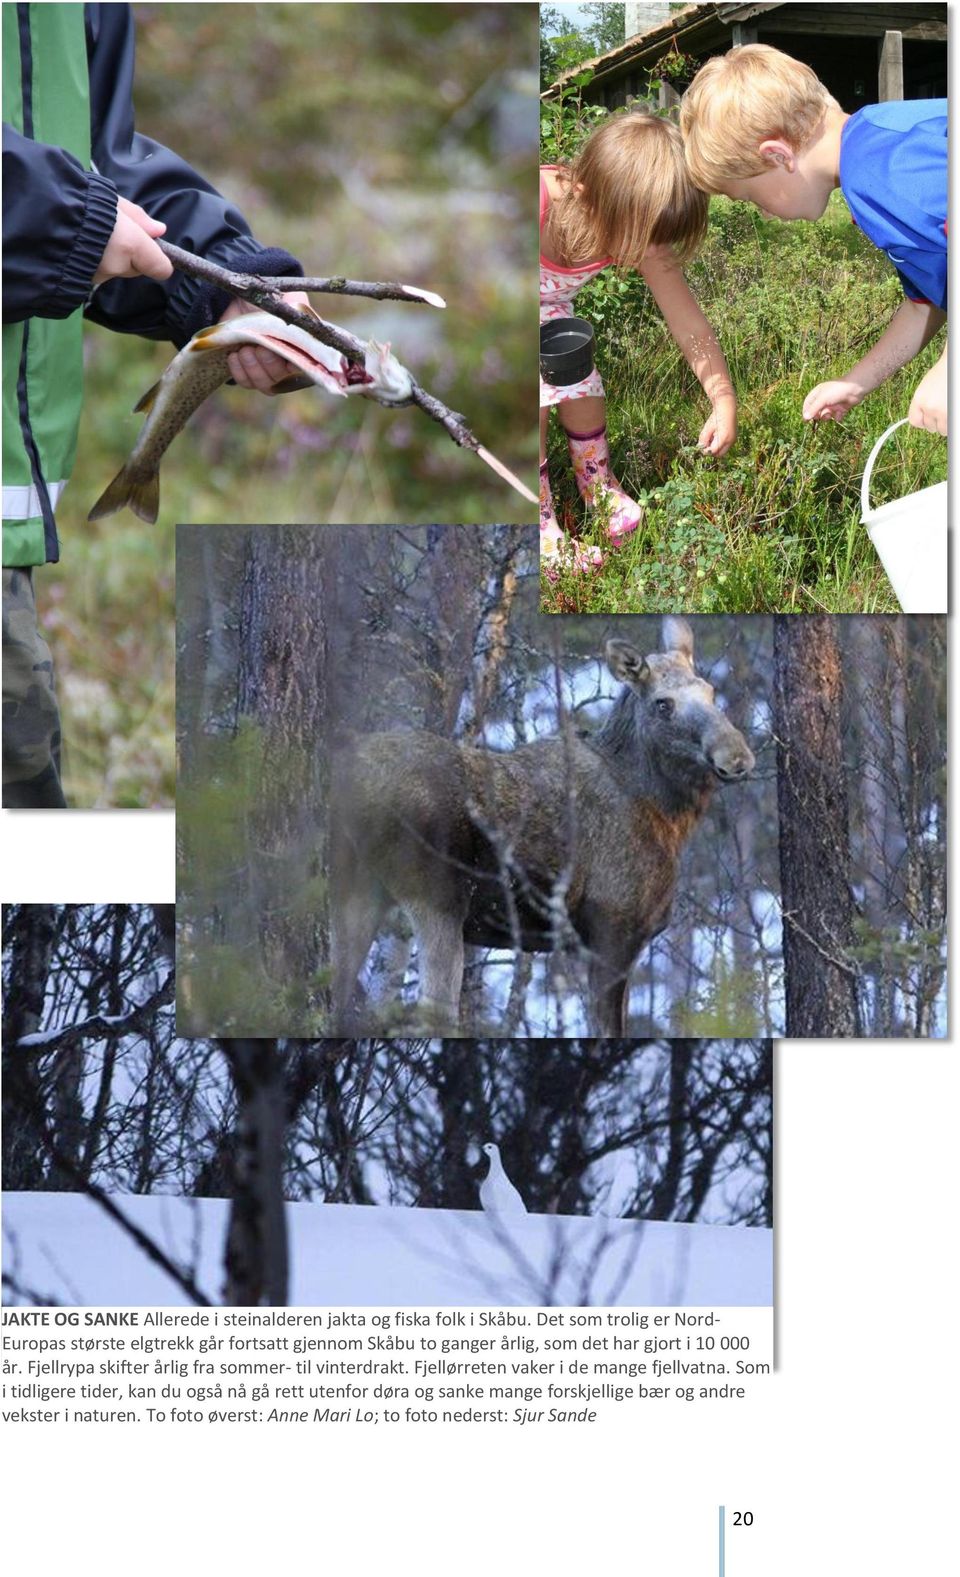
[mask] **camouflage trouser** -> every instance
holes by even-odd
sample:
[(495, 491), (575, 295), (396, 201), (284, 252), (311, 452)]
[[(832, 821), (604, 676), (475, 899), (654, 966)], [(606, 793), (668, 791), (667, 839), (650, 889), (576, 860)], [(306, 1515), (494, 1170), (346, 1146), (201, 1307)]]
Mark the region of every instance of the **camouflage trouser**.
[(63, 808), (66, 804), (60, 781), (60, 716), (55, 694), (51, 654), (38, 629), (31, 570), (4, 567), (2, 574), (3, 708), (3, 807)]

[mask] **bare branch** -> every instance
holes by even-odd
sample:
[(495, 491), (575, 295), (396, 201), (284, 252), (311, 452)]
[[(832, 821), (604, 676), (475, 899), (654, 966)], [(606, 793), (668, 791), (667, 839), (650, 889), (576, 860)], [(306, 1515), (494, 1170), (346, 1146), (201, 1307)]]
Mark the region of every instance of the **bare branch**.
[(120, 1015), (94, 1014), (87, 1018), (68, 1025), (58, 1031), (29, 1034), (20, 1038), (16, 1043), (17, 1051), (22, 1054), (48, 1054), (62, 1049), (81, 1039), (115, 1040), (140, 1030), (149, 1025), (157, 1009), (173, 1000), (175, 975), (172, 969), (163, 985), (146, 1001), (135, 1006), (127, 1013)]
[(14, 1299), (20, 1299), (32, 1305), (40, 1307), (60, 1307), (60, 1301), (49, 1294), (40, 1292), (20, 1282), (12, 1275), (4, 1271), (2, 1275), (2, 1283), (3, 1289), (11, 1294)]
[(55, 1147), (51, 1145), (51, 1155), (59, 1164), (72, 1173), (79, 1183), (79, 1191), (91, 1198), (134, 1242), (148, 1258), (161, 1269), (175, 1282), (194, 1304), (207, 1307), (213, 1306), (211, 1300), (202, 1292), (188, 1272), (180, 1267), (161, 1249), (159, 1245), (119, 1208), (105, 1191), (90, 1180), (83, 1179), (78, 1169), (74, 1168)]
[(395, 300), (418, 304), (427, 304), (439, 309), (445, 309), (447, 304), (444, 298), (437, 293), (423, 288), (396, 282), (375, 282), (350, 279), (343, 276), (269, 276), (269, 282), (273, 289), (284, 293), (299, 290), (309, 293), (338, 294), (380, 300)]
[(166, 256), (182, 272), (215, 285), (232, 295), (301, 328), (322, 342), (338, 350), (351, 362), (363, 364), (366, 346), (359, 338), (317, 316), (292, 306), (284, 300), (271, 279), (236, 272), (163, 241), (158, 242)]
[(235, 293), (239, 284), (250, 290), (271, 294), (299, 291), (357, 296), (372, 299), (390, 299), (430, 305), (441, 309), (446, 307), (446, 301), (435, 292), (398, 282), (375, 282), (350, 279), (343, 276), (260, 276), (231, 271), (161, 239), (157, 243), (175, 266)]

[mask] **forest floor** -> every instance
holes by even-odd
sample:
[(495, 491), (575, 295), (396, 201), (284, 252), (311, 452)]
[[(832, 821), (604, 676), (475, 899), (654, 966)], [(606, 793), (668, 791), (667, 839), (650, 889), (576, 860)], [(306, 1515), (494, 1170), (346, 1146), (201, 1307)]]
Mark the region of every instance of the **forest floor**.
[[(733, 449), (720, 461), (699, 453), (695, 441), (709, 411), (701, 389), (682, 359), (641, 277), (604, 272), (578, 295), (577, 308), (597, 329), (597, 362), (607, 390), (612, 462), (617, 475), (646, 509), (640, 527), (588, 577), (562, 573), (556, 581), (542, 580), (541, 605), (546, 612), (896, 612), (896, 599), (860, 519), (860, 481), (871, 446), (887, 426), (906, 414), (913, 389), (942, 351), (942, 337), (868, 398), (841, 423), (803, 423), (802, 399), (815, 384), (845, 373), (878, 337), (902, 299), (898, 282), (886, 259), (857, 231), (838, 192), (823, 218), (816, 224), (767, 221), (751, 205), (713, 199), (707, 244), (686, 273), (697, 299), (719, 335), (740, 401), (739, 437)], [(948, 452), (940, 439), (904, 428), (884, 448), (874, 474), (872, 501), (879, 504), (945, 478)], [(583, 518), (558, 422), (551, 423), (550, 472), (558, 518), (566, 530), (604, 546), (603, 521)]]

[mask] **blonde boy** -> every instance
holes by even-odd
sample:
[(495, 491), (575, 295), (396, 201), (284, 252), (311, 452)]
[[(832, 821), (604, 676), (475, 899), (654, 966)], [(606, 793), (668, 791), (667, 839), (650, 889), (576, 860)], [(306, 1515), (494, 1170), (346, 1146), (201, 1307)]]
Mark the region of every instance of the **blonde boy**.
[[(682, 100), (680, 123), (688, 166), (695, 184), (704, 191), (754, 203), (768, 216), (789, 220), (820, 218), (834, 189), (840, 187), (858, 226), (895, 263), (906, 297), (876, 343), (843, 377), (816, 385), (803, 400), (803, 419), (839, 419), (921, 351), (947, 319), (947, 107), (945, 101), (889, 102), (845, 114), (809, 67), (766, 45), (747, 45), (706, 62)], [(907, 414), (912, 424), (947, 434), (947, 347), (916, 388)]]

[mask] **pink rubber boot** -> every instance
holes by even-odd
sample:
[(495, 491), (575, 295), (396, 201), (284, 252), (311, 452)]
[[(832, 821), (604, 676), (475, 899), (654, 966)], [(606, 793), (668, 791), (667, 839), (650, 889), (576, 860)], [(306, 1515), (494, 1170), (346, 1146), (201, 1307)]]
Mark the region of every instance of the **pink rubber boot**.
[(568, 542), (558, 523), (554, 511), (547, 462), (540, 465), (539, 482), (540, 514), (540, 556), (549, 577), (553, 579), (559, 566), (574, 568), (577, 572), (586, 573), (602, 564), (602, 554), (597, 547)]
[(616, 542), (637, 528), (642, 518), (643, 508), (629, 497), (610, 472), (606, 425), (595, 432), (581, 435), (568, 434), (568, 444), (579, 494), (588, 507), (595, 507), (599, 495), (605, 493), (609, 501), (610, 517), (608, 529), (611, 539)]

